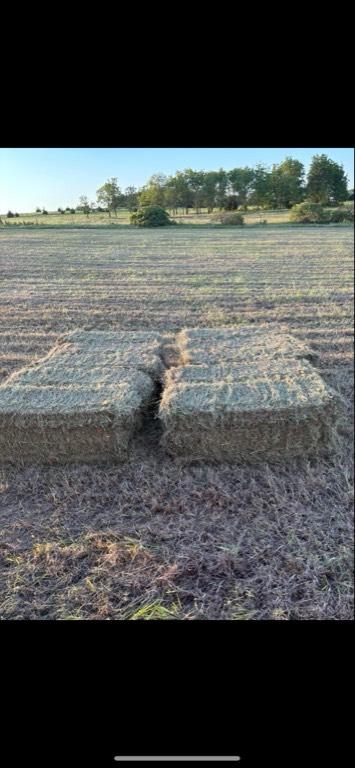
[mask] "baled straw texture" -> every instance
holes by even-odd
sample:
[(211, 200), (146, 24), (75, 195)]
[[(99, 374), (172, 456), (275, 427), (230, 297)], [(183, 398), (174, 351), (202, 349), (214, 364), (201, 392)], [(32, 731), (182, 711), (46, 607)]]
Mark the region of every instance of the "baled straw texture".
[(288, 335), (271, 332), (270, 334), (260, 332), (255, 337), (245, 334), (242, 338), (238, 335), (222, 336), (212, 334), (203, 338), (196, 337), (192, 339), (188, 336), (179, 340), (180, 360), (182, 364), (202, 365), (201, 364), (217, 365), (222, 362), (242, 363), (253, 358), (261, 357), (278, 358), (297, 358), (314, 360), (314, 353), (302, 342)]
[(161, 344), (161, 335), (157, 333), (149, 331), (116, 331), (84, 330), (76, 329), (64, 334), (58, 338), (58, 343), (63, 343), (68, 342), (77, 344), (81, 346), (97, 346), (102, 348), (112, 346), (115, 350), (122, 344), (138, 344), (143, 343), (147, 346), (154, 347), (158, 350)]
[(155, 336), (148, 334), (146, 344), (143, 332), (130, 339), (123, 333), (116, 334), (110, 333), (75, 332), (67, 335), (45, 357), (28, 368), (14, 373), (0, 388), (0, 461), (39, 461), (44, 462), (121, 460), (127, 457), (130, 442), (134, 433), (140, 425), (142, 413), (152, 399), (155, 386), (153, 381), (161, 376), (164, 368), (159, 352), (159, 344)]
[(178, 384), (183, 383), (219, 383), (240, 382), (256, 378), (267, 379), (274, 376), (285, 378), (289, 378), (295, 375), (303, 375), (314, 373), (314, 368), (306, 361), (299, 359), (270, 359), (267, 357), (252, 359), (247, 363), (231, 363), (208, 365), (189, 365), (173, 367), (166, 371), (164, 379), (167, 388), (174, 382)]
[(50, 463), (55, 462), (98, 461), (121, 461), (126, 458), (132, 436), (141, 423), (142, 408), (148, 403), (152, 395), (154, 386), (152, 380), (139, 372), (134, 380), (112, 385), (65, 388), (61, 387), (17, 386), (0, 387), (0, 458), (5, 462), (25, 461)]
[(266, 329), (197, 329), (181, 331), (177, 339), (182, 362), (187, 361), (191, 364), (170, 369), (166, 374), (164, 391), (159, 412), (164, 429), (162, 443), (170, 454), (197, 459), (227, 461), (252, 461), (323, 452), (330, 443), (337, 410), (337, 395), (327, 387), (311, 365), (303, 358), (312, 354), (307, 347), (278, 329), (268, 333)]

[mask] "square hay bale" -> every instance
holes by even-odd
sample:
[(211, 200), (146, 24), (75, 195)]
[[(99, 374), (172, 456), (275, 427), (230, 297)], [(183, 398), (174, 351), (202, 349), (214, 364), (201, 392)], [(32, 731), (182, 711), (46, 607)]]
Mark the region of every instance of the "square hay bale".
[(130, 442), (141, 421), (142, 411), (153, 394), (154, 384), (150, 377), (136, 372), (132, 380), (103, 386), (91, 387), (78, 386), (67, 388), (50, 386), (10, 385), (0, 387), (0, 461), (15, 463), (19, 461), (34, 463), (91, 462), (121, 461), (127, 458)]
[(42, 359), (10, 376), (0, 388), (0, 461), (28, 461), (53, 462), (122, 460), (126, 458), (131, 438), (141, 422), (142, 412), (152, 400), (156, 381), (162, 376), (164, 365), (160, 356), (160, 343), (156, 334), (137, 333), (132, 336), (125, 333), (89, 332), (76, 331), (61, 338), (54, 348)]
[(289, 379), (276, 376), (269, 380), (255, 378), (239, 383), (173, 383), (163, 393), (159, 413), (164, 429), (162, 443), (169, 454), (194, 460), (241, 461), (251, 462), (325, 452), (330, 441), (337, 408), (336, 394), (329, 389), (315, 372)]
[(165, 373), (165, 386), (159, 412), (164, 429), (162, 441), (168, 453), (198, 459), (228, 461), (254, 461), (323, 452), (330, 442), (338, 403), (336, 394), (327, 387), (308, 361), (314, 359), (312, 351), (301, 341), (290, 336), (284, 326), (273, 326), (206, 329), (185, 329), (177, 335), (177, 343), (180, 353), (180, 366), (172, 368)]

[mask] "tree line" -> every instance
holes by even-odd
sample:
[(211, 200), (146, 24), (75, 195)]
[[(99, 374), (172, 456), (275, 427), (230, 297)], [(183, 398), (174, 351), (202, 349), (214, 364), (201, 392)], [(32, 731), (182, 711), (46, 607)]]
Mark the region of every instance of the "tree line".
[(120, 189), (117, 178), (111, 178), (97, 190), (97, 201), (99, 208), (94, 204), (90, 204), (86, 195), (80, 198), (78, 209), (89, 215), (92, 210), (107, 210), (110, 214), (116, 214), (119, 207), (133, 211), (142, 206), (157, 205), (170, 210), (175, 214), (182, 208), (186, 213), (193, 208), (197, 214), (204, 208), (211, 214), (215, 208), (222, 210), (235, 210), (249, 206), (272, 208), (289, 208), (305, 200), (327, 206), (336, 205), (352, 197), (347, 188), (347, 177), (342, 166), (323, 154), (313, 156), (307, 176), (306, 177), (304, 166), (299, 160), (289, 157), (279, 164), (275, 164), (269, 169), (259, 163), (255, 168), (247, 167), (234, 168), (228, 171), (221, 168), (217, 171), (197, 171), (189, 168), (169, 176), (160, 173), (154, 174), (142, 188), (137, 189), (133, 186), (127, 187), (124, 191)]

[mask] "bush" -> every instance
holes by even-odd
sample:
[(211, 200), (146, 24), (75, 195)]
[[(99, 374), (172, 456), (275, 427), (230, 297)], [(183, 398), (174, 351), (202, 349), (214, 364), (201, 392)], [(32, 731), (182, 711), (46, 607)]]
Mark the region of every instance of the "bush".
[(354, 221), (354, 207), (352, 206), (344, 205), (344, 207), (338, 207), (331, 210), (327, 212), (327, 220), (333, 223), (352, 222)]
[(12, 211), (9, 210), (7, 213), (7, 218), (12, 218), (14, 217), (14, 213), (13, 215)]
[(235, 212), (231, 213), (224, 213), (218, 214), (215, 220), (220, 222), (222, 225), (233, 226), (240, 226), (244, 225), (244, 219), (243, 215), (239, 212)]
[(292, 207), (291, 214), (291, 220), (301, 223), (339, 223), (354, 222), (354, 211), (353, 204), (346, 203), (342, 206), (338, 207), (325, 209), (321, 205), (316, 203), (305, 202)]
[(36, 209), (36, 213), (41, 213), (41, 210), (38, 206)]
[(44, 208), (42, 211), (42, 215), (48, 215), (48, 213)]
[(130, 219), (130, 223), (142, 227), (156, 227), (169, 225), (173, 223), (170, 218), (166, 210), (160, 206), (156, 205), (141, 206), (137, 211), (131, 214)]
[(321, 205), (317, 203), (305, 202), (294, 205), (291, 210), (291, 220), (300, 223), (326, 223), (327, 219), (327, 215)]

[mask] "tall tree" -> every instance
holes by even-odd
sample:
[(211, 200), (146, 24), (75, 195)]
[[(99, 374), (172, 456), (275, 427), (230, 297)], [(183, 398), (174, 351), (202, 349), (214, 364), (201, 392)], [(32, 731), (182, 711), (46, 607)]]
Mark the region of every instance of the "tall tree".
[(223, 210), (225, 206), (228, 194), (230, 183), (228, 175), (221, 167), (217, 173), (216, 194), (215, 200), (216, 206)]
[(90, 213), (92, 209), (89, 202), (88, 198), (86, 196), (82, 195), (79, 199), (79, 208), (87, 217), (88, 218)]
[(255, 169), (254, 173), (253, 188), (252, 192), (250, 196), (250, 203), (257, 205), (265, 205), (269, 203), (269, 179), (270, 175), (266, 168), (262, 164), (258, 164)]
[(165, 187), (164, 194), (164, 199), (165, 207), (173, 211), (173, 214), (176, 214), (180, 203), (179, 198), (178, 190), (176, 186), (174, 177), (171, 177), (168, 181)]
[(255, 170), (248, 167), (243, 168), (236, 168), (229, 171), (228, 176), (231, 184), (232, 192), (238, 197), (239, 205), (246, 205), (253, 188), (253, 184), (255, 176)]
[(187, 215), (189, 208), (193, 206), (193, 193), (189, 186), (188, 179), (185, 174), (185, 172), (177, 171), (175, 175), (169, 178), (167, 184), (167, 189), (174, 189), (174, 198), (177, 209), (178, 207), (184, 208)]
[(304, 167), (301, 162), (288, 156), (281, 164), (273, 166), (268, 179), (268, 203), (274, 207), (288, 208), (301, 201), (304, 195)]
[(202, 206), (207, 207), (208, 213), (212, 213), (215, 206), (216, 206), (217, 188), (218, 183), (219, 179), (219, 173), (213, 171), (204, 173), (203, 183), (201, 193)]
[(324, 205), (331, 204), (336, 204), (347, 199), (347, 177), (342, 166), (329, 158), (324, 154), (321, 155), (315, 155), (312, 160), (307, 179), (307, 192), (309, 199), (313, 202), (320, 203)]
[(188, 187), (192, 194), (195, 209), (196, 213), (199, 213), (202, 202), (203, 188), (205, 175), (205, 171), (195, 171), (192, 169), (185, 169), (184, 174)]
[(122, 201), (122, 197), (120, 189), (118, 185), (117, 178), (114, 177), (109, 180), (97, 190), (97, 197), (98, 203), (102, 203), (104, 207), (108, 210), (110, 217), (113, 211), (117, 216), (117, 210)]
[(129, 186), (125, 189), (124, 196), (124, 204), (130, 212), (134, 210), (134, 209), (138, 207), (139, 198), (139, 194), (137, 189), (133, 186)]
[(164, 207), (165, 203), (165, 189), (167, 181), (165, 174), (160, 173), (156, 173), (149, 179), (147, 183), (142, 189), (139, 196), (139, 201), (140, 205), (158, 205)]

